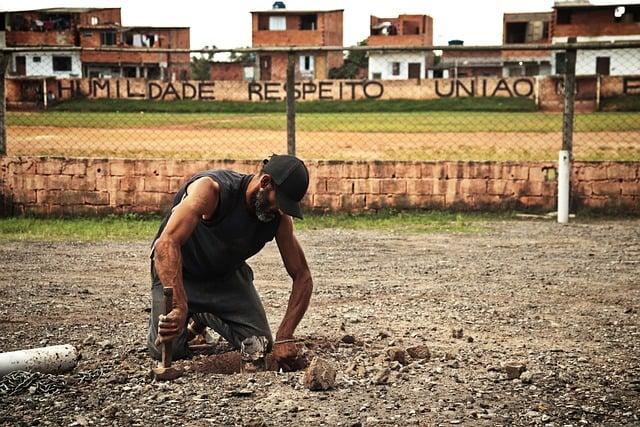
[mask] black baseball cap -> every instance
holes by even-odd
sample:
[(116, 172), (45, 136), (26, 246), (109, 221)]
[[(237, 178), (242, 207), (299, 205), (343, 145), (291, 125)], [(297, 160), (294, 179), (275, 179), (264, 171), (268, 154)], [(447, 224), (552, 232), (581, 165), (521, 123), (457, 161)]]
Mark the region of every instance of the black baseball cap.
[(278, 208), (288, 215), (302, 219), (300, 202), (306, 193), (309, 183), (309, 176), (307, 168), (301, 160), (293, 156), (287, 155), (278, 155), (274, 154), (269, 159), (265, 159), (262, 171), (270, 175), (273, 181), (276, 193), (276, 199)]

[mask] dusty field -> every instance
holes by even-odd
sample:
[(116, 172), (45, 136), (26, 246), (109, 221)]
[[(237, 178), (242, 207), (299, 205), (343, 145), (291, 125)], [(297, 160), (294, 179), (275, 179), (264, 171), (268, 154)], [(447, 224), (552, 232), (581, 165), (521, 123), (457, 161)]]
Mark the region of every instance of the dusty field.
[[(97, 374), (87, 382), (71, 384), (57, 395), (27, 394), (0, 397), (0, 424), (27, 425), (38, 422), (42, 425), (180, 425), (418, 425), (639, 425), (640, 414), (640, 220), (574, 224), (562, 228), (551, 222), (508, 222), (491, 224), (491, 231), (477, 235), (412, 235), (363, 231), (322, 230), (299, 233), (316, 281), (310, 310), (298, 331), (312, 351), (323, 355), (339, 369), (335, 390), (313, 393), (300, 385), (302, 372), (219, 375), (193, 371), (173, 384), (152, 383), (146, 376), (151, 363), (144, 352), (148, 305), (148, 242), (81, 244), (77, 243), (5, 242), (1, 245), (0, 300), (0, 351), (72, 342), (84, 355), (76, 371)], [(274, 331), (287, 303), (289, 282), (273, 245), (251, 262)], [(430, 347), (431, 359), (391, 363), (383, 358), (389, 345), (404, 348), (420, 344)], [(527, 369), (520, 379), (508, 380), (501, 368), (507, 361), (522, 364)], [(345, 333), (355, 336), (355, 345), (340, 342)], [(452, 329), (463, 329), (463, 338), (452, 338)], [(203, 357), (182, 364), (196, 366)]]
[[(105, 155), (159, 157), (256, 159), (272, 153), (286, 151), (286, 131), (251, 129), (195, 129), (188, 126), (165, 126), (153, 128), (100, 128), (29, 126), (12, 126), (7, 129), (8, 155), (29, 155), (40, 154), (70, 156), (98, 156)], [(393, 160), (554, 160), (562, 143), (561, 132), (444, 132), (422, 133), (366, 132), (332, 132), (328, 122), (327, 131), (315, 132), (297, 131), (297, 154), (308, 159)], [(615, 132), (577, 132), (574, 136), (574, 157), (580, 160), (640, 160), (640, 131)]]

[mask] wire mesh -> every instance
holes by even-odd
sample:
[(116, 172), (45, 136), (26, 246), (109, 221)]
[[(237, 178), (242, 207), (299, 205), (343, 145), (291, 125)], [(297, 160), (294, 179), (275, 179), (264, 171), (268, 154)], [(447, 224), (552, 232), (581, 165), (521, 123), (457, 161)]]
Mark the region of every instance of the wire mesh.
[[(7, 155), (49, 155), (107, 157), (202, 159), (260, 159), (274, 152), (287, 152), (286, 73), (288, 55), (295, 55), (295, 132), (296, 154), (305, 159), (349, 160), (554, 160), (562, 144), (563, 83), (565, 54), (563, 50), (491, 49), (388, 50), (375, 48), (296, 52), (255, 50), (221, 61), (201, 53), (165, 50), (147, 61), (129, 62), (131, 51), (111, 49), (105, 63), (86, 63), (84, 49), (47, 51), (42, 49), (11, 51), (5, 86), (6, 110)], [(640, 48), (606, 49), (578, 49), (576, 67), (574, 157), (579, 160), (640, 160)], [(90, 51), (93, 62), (100, 59), (98, 52)]]

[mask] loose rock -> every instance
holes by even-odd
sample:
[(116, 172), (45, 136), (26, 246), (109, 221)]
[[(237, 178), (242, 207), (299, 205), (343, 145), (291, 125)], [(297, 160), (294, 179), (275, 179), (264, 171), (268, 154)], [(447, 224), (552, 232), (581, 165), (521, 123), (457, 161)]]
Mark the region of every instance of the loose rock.
[(304, 384), (307, 389), (314, 391), (321, 391), (328, 390), (334, 387), (335, 383), (336, 371), (334, 367), (327, 361), (316, 356), (311, 362), (308, 368), (306, 369), (304, 377)]

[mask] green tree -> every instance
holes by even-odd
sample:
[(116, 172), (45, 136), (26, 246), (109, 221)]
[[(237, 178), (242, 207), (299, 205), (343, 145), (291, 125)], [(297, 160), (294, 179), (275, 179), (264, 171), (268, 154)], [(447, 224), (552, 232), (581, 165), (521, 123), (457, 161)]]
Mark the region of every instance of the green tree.
[(253, 52), (241, 52), (239, 53), (235, 52), (231, 52), (229, 57), (230, 61), (235, 62), (246, 64), (251, 64), (255, 63), (256, 58), (256, 54)]
[[(213, 53), (207, 52), (192, 56), (190, 64), (192, 78), (195, 80), (210, 80), (210, 64), (213, 59)], [(206, 46), (202, 49), (215, 49), (216, 47), (212, 45), (211, 47)]]
[[(334, 79), (353, 79), (357, 77), (359, 71), (368, 67), (368, 51), (357, 51), (349, 50), (343, 64), (341, 67), (333, 68), (329, 71), (329, 78)], [(358, 46), (366, 46), (368, 41), (364, 40), (358, 43)]]

